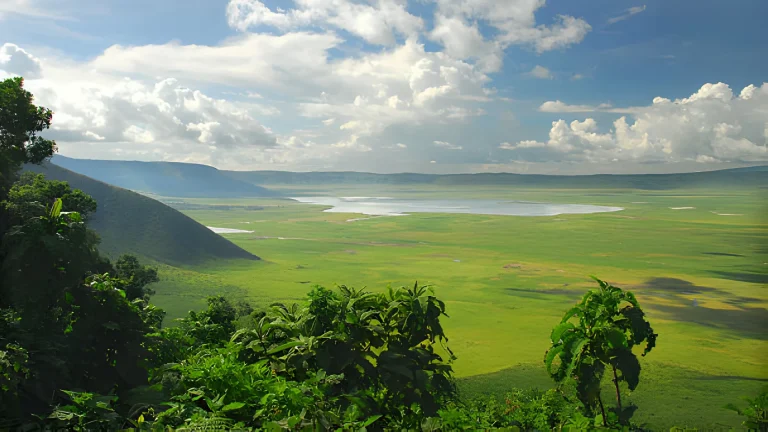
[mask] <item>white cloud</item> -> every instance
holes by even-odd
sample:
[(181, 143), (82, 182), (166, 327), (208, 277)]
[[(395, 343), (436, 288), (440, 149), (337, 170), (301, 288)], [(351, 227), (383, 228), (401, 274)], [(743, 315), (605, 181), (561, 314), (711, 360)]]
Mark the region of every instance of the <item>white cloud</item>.
[(425, 26), (421, 18), (410, 14), (406, 8), (406, 2), (395, 0), (379, 0), (371, 4), (364, 4), (346, 0), (295, 0), (295, 8), (287, 10), (271, 10), (259, 0), (230, 0), (227, 9), (227, 18), (230, 26), (242, 31), (263, 26), (273, 27), (282, 31), (287, 31), (312, 25), (317, 25), (345, 30), (373, 44), (384, 45), (392, 45), (396, 43), (396, 35), (411, 36), (416, 34)]
[(532, 77), (540, 79), (552, 79), (553, 77), (552, 73), (548, 68), (538, 65), (536, 65), (528, 74)]
[(436, 140), (437, 141), (433, 141), (433, 144), (437, 147), (443, 148), (449, 150), (462, 150), (463, 148), (462, 146), (453, 144), (448, 142)]
[(455, 58), (464, 59), (476, 59), (480, 68), (485, 71), (492, 72), (500, 70), (502, 66), (503, 49), (499, 43), (485, 40), (476, 23), (470, 25), (466, 23), (463, 17), (459, 16), (448, 17), (438, 13), (435, 17), (434, 27), (428, 36), (433, 40), (440, 42), (445, 48), (445, 53)]
[(84, 131), (84, 136), (91, 139), (98, 141), (102, 141), (106, 139), (106, 138), (95, 133), (91, 131), (86, 131), (85, 133)]
[(251, 103), (234, 102), (213, 98), (199, 91), (179, 86), (175, 79), (167, 79), (153, 82), (117, 77), (102, 73), (89, 66), (66, 60), (41, 60), (15, 46), (7, 44), (2, 47), (4, 54), (0, 63), (0, 76), (27, 69), (25, 87), (35, 95), (35, 102), (54, 110), (53, 125), (45, 136), (57, 140), (60, 148), (74, 155), (91, 156), (134, 157), (138, 155), (151, 155), (154, 159), (188, 160), (198, 162), (210, 162), (214, 150), (234, 152), (271, 149), (278, 146), (275, 135), (259, 123), (258, 117), (274, 113), (276, 109)]
[(329, 74), (328, 50), (336, 47), (344, 41), (333, 33), (290, 33), (278, 36), (265, 34), (248, 34), (228, 40), (217, 46), (193, 45), (181, 45), (175, 42), (165, 44), (128, 47), (116, 45), (110, 47), (87, 65), (99, 72), (141, 76), (152, 79), (158, 76), (170, 76), (186, 82), (209, 83), (250, 88), (254, 86), (278, 86), (283, 92), (300, 91), (313, 86), (323, 86)]
[(148, 144), (154, 142), (154, 136), (150, 131), (146, 130), (134, 125), (131, 125), (123, 131), (123, 137), (132, 142), (142, 144)]
[(548, 101), (543, 103), (538, 109), (540, 112), (555, 113), (568, 113), (591, 112), (602, 112), (625, 113), (631, 113), (636, 111), (636, 108), (614, 108), (611, 104), (603, 103), (596, 106), (590, 105), (570, 105), (558, 100), (554, 101)]
[[(348, 0), (294, 0), (292, 7), (271, 9), (260, 0), (230, 0), (226, 9), (228, 23), (231, 27), (242, 31), (272, 29), (285, 33), (319, 27), (328, 30), (343, 30), (371, 44), (390, 46), (398, 44), (398, 39), (417, 39), (422, 34), (442, 44), (447, 55), (464, 60), (473, 60), (482, 71), (495, 72), (501, 69), (504, 49), (513, 44), (529, 45), (539, 52), (563, 48), (581, 42), (592, 27), (582, 19), (566, 16), (557, 16), (554, 23), (548, 26), (536, 22), (534, 13), (545, 5), (545, 0), (429, 0), (438, 4), (431, 29), (427, 28), (424, 21), (408, 11), (408, 0), (370, 0), (363, 2)], [(495, 29), (496, 35), (487, 40), (479, 30), (480, 22)]]
[(584, 78), (584, 75), (580, 74), (574, 74), (571, 78), (571, 80), (576, 81), (576, 80), (580, 80)]
[(401, 149), (403, 149), (407, 148), (407, 145), (402, 143), (397, 143), (396, 146), (397, 147)]
[(539, 142), (532, 140), (523, 140), (516, 144), (512, 144), (507, 142), (501, 143), (499, 146), (500, 149), (511, 150), (527, 148), (540, 148), (548, 146), (546, 143)]
[(607, 20), (607, 24), (613, 24), (627, 19), (632, 16), (640, 13), (646, 10), (646, 5), (641, 5), (643, 6), (638, 6), (629, 8), (625, 10), (623, 14), (619, 15), (620, 16), (613, 17)]
[(540, 52), (563, 48), (581, 42), (592, 27), (583, 19), (559, 15), (551, 26), (536, 23), (535, 12), (545, 5), (546, 0), (434, 0), (438, 5), (438, 11), (445, 16), (456, 16), (463, 17), (469, 20), (480, 20), (495, 28), (499, 32), (494, 41), (504, 48), (512, 44), (530, 45)]
[(596, 121), (590, 117), (581, 122), (576, 120), (568, 124), (563, 120), (553, 121), (547, 142), (521, 141), (516, 144), (503, 143), (500, 148), (518, 151), (526, 149), (536, 149), (549, 152), (549, 156), (556, 160), (584, 160), (594, 162), (614, 161), (661, 162), (695, 161), (705, 163), (719, 161), (752, 162), (768, 161), (766, 149), (768, 142), (768, 82), (759, 87), (752, 85), (745, 87), (738, 96), (734, 96), (729, 86), (723, 83), (706, 84), (690, 97), (675, 100), (659, 97), (654, 98), (652, 105), (622, 109), (573, 105), (567, 105), (558, 101), (545, 103), (540, 109), (549, 112), (579, 112), (590, 111), (631, 112), (635, 122), (630, 124), (624, 116), (613, 122), (613, 129), (605, 133), (599, 133)]
[(38, 78), (41, 72), (40, 61), (26, 51), (14, 44), (6, 43), (0, 46), (0, 70), (5, 71), (7, 75), (12, 75), (21, 76), (28, 79)]

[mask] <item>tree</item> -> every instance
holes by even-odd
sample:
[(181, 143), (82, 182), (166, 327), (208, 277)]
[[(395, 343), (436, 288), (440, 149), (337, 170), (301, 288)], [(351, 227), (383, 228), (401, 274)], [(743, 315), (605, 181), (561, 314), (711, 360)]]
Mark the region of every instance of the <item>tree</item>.
[(52, 156), (56, 149), (55, 142), (41, 137), (37, 134), (50, 127), (53, 114), (51, 110), (43, 107), (39, 107), (33, 104), (33, 95), (24, 89), (24, 81), (20, 77), (0, 81), (0, 200), (3, 200), (8, 189), (15, 179), (16, 174), (23, 164), (28, 163), (38, 164)]
[(150, 296), (155, 292), (147, 286), (159, 281), (157, 269), (146, 266), (140, 264), (138, 258), (133, 255), (123, 255), (115, 262), (115, 267), (118, 277), (126, 282), (124, 289), (125, 289), (128, 300), (143, 299), (148, 300)]
[[(145, 302), (146, 284), (157, 280), (157, 273), (131, 260), (124, 260), (120, 272), (98, 253), (98, 236), (85, 225), (86, 217), (96, 209), (95, 200), (80, 191), (72, 190), (66, 182), (46, 181), (42, 175), (25, 174), (16, 185), (11, 186), (23, 164), (42, 162), (55, 151), (55, 143), (36, 135), (50, 126), (52, 115), (50, 110), (32, 104), (32, 95), (23, 89), (23, 79), (0, 81), (0, 420), (14, 422), (34, 414), (47, 414), (62, 394), (59, 390), (74, 389), (104, 393), (131, 388), (147, 382), (147, 372), (153, 353), (149, 346), (153, 341), (149, 335), (158, 331), (164, 313)], [(143, 298), (128, 299), (126, 286)], [(129, 280), (123, 280), (117, 274), (121, 272)]]
[(567, 312), (551, 334), (552, 347), (545, 354), (545, 364), (552, 378), (559, 384), (569, 378), (576, 380), (579, 398), (590, 411), (597, 405), (605, 427), (609, 423), (600, 392), (600, 384), (607, 366), (612, 371), (617, 403), (616, 415), (621, 423), (626, 423), (635, 409), (622, 407), (619, 382), (625, 382), (630, 390), (634, 390), (639, 383), (641, 365), (632, 350), (634, 346), (644, 343), (643, 357), (655, 347), (657, 335), (645, 319), (644, 314), (633, 294), (593, 277), (599, 283), (599, 290), (590, 290), (578, 304)]
[(12, 218), (12, 223), (27, 219), (44, 215), (45, 208), (59, 198), (62, 200), (62, 212), (77, 212), (83, 220), (88, 220), (89, 216), (97, 210), (97, 203), (92, 197), (77, 189), (72, 189), (66, 181), (47, 180), (44, 175), (31, 172), (24, 172), (10, 189), (5, 205)]

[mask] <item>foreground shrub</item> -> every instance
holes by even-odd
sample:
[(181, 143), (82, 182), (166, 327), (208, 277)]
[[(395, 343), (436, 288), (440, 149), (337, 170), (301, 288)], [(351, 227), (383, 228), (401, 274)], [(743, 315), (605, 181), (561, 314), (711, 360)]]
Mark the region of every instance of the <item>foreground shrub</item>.
[[(644, 314), (633, 294), (595, 278), (599, 285), (599, 290), (590, 290), (578, 304), (568, 311), (551, 333), (552, 346), (545, 355), (545, 363), (550, 376), (559, 383), (574, 379), (579, 398), (589, 414), (598, 409), (604, 427), (615, 424), (628, 425), (636, 406), (622, 406), (620, 385), (622, 381), (633, 391), (639, 383), (641, 366), (632, 348), (645, 342), (643, 357), (655, 347), (657, 335), (645, 319)], [(606, 368), (611, 369), (617, 404), (615, 410), (606, 411), (601, 395), (601, 384)]]

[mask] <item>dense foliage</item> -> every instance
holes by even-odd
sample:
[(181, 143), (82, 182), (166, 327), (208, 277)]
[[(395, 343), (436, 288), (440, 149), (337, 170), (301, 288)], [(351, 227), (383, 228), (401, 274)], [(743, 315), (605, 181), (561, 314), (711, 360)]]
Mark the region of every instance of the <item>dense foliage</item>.
[[(151, 304), (151, 284), (158, 281), (157, 271), (128, 254), (113, 263), (98, 252), (99, 237), (87, 228), (88, 217), (98, 209), (96, 201), (64, 182), (49, 181), (39, 174), (17, 175), (23, 163), (40, 163), (55, 151), (55, 144), (36, 135), (51, 125), (51, 111), (34, 105), (20, 78), (0, 82), (0, 261), (0, 428), (63, 430), (413, 430), (436, 431), (492, 429), (521, 430), (631, 430), (629, 418), (635, 407), (622, 407), (620, 382), (632, 390), (639, 384), (640, 364), (632, 348), (644, 343), (643, 356), (655, 346), (656, 336), (633, 294), (599, 280), (599, 290), (589, 291), (553, 331), (545, 362), (558, 387), (545, 392), (512, 390), (504, 399), (465, 401), (457, 396), (451, 363), (455, 358), (441, 324), (447, 308), (429, 287), (418, 285), (375, 293), (340, 285), (336, 291), (314, 286), (302, 304), (275, 304), (265, 311), (218, 296), (209, 297), (206, 310), (193, 311), (170, 327), (163, 327), (164, 312)], [(766, 431), (766, 397), (765, 392), (743, 409), (728, 406), (747, 417), (744, 426)], [(600, 392), (605, 368), (612, 370), (617, 409), (606, 411)]]

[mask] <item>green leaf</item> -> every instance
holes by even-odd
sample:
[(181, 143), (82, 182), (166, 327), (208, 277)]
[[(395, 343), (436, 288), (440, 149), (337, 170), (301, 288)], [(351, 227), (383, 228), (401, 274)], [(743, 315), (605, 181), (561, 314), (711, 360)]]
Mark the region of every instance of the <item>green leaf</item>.
[(626, 349), (621, 351), (612, 361), (613, 365), (622, 373), (620, 379), (626, 382), (630, 390), (634, 390), (639, 383), (639, 379), (641, 370), (641, 367), (637, 358), (630, 350)]
[(62, 208), (62, 203), (63, 205), (61, 198), (57, 198), (54, 202), (51, 207), (50, 214), (49, 214), (51, 218), (57, 218), (60, 216)]
[(607, 328), (604, 332), (605, 337), (608, 342), (609, 346), (614, 349), (627, 348), (628, 344), (626, 336), (623, 331), (613, 328)]
[(232, 402), (222, 407), (220, 411), (225, 412), (237, 410), (244, 407), (246, 403), (240, 402)]
[(283, 344), (273, 348), (268, 351), (268, 354), (274, 354), (291, 348), (305, 344), (305, 341), (299, 340), (295, 340)]
[(363, 422), (363, 427), (366, 427), (370, 425), (383, 416), (381, 415), (375, 415), (366, 419), (364, 423)]
[(413, 371), (404, 366), (400, 364), (386, 364), (382, 366), (388, 370), (397, 373), (406, 377), (407, 378), (412, 379), (414, 378)]
[(551, 334), (551, 338), (552, 342), (556, 344), (560, 342), (564, 333), (569, 330), (576, 328), (574, 325), (568, 322), (564, 322), (556, 326), (553, 330)]
[(550, 374), (550, 375), (554, 375), (551, 369), (552, 363), (556, 356), (563, 351), (563, 345), (553, 346), (545, 355), (545, 363), (547, 370)]

